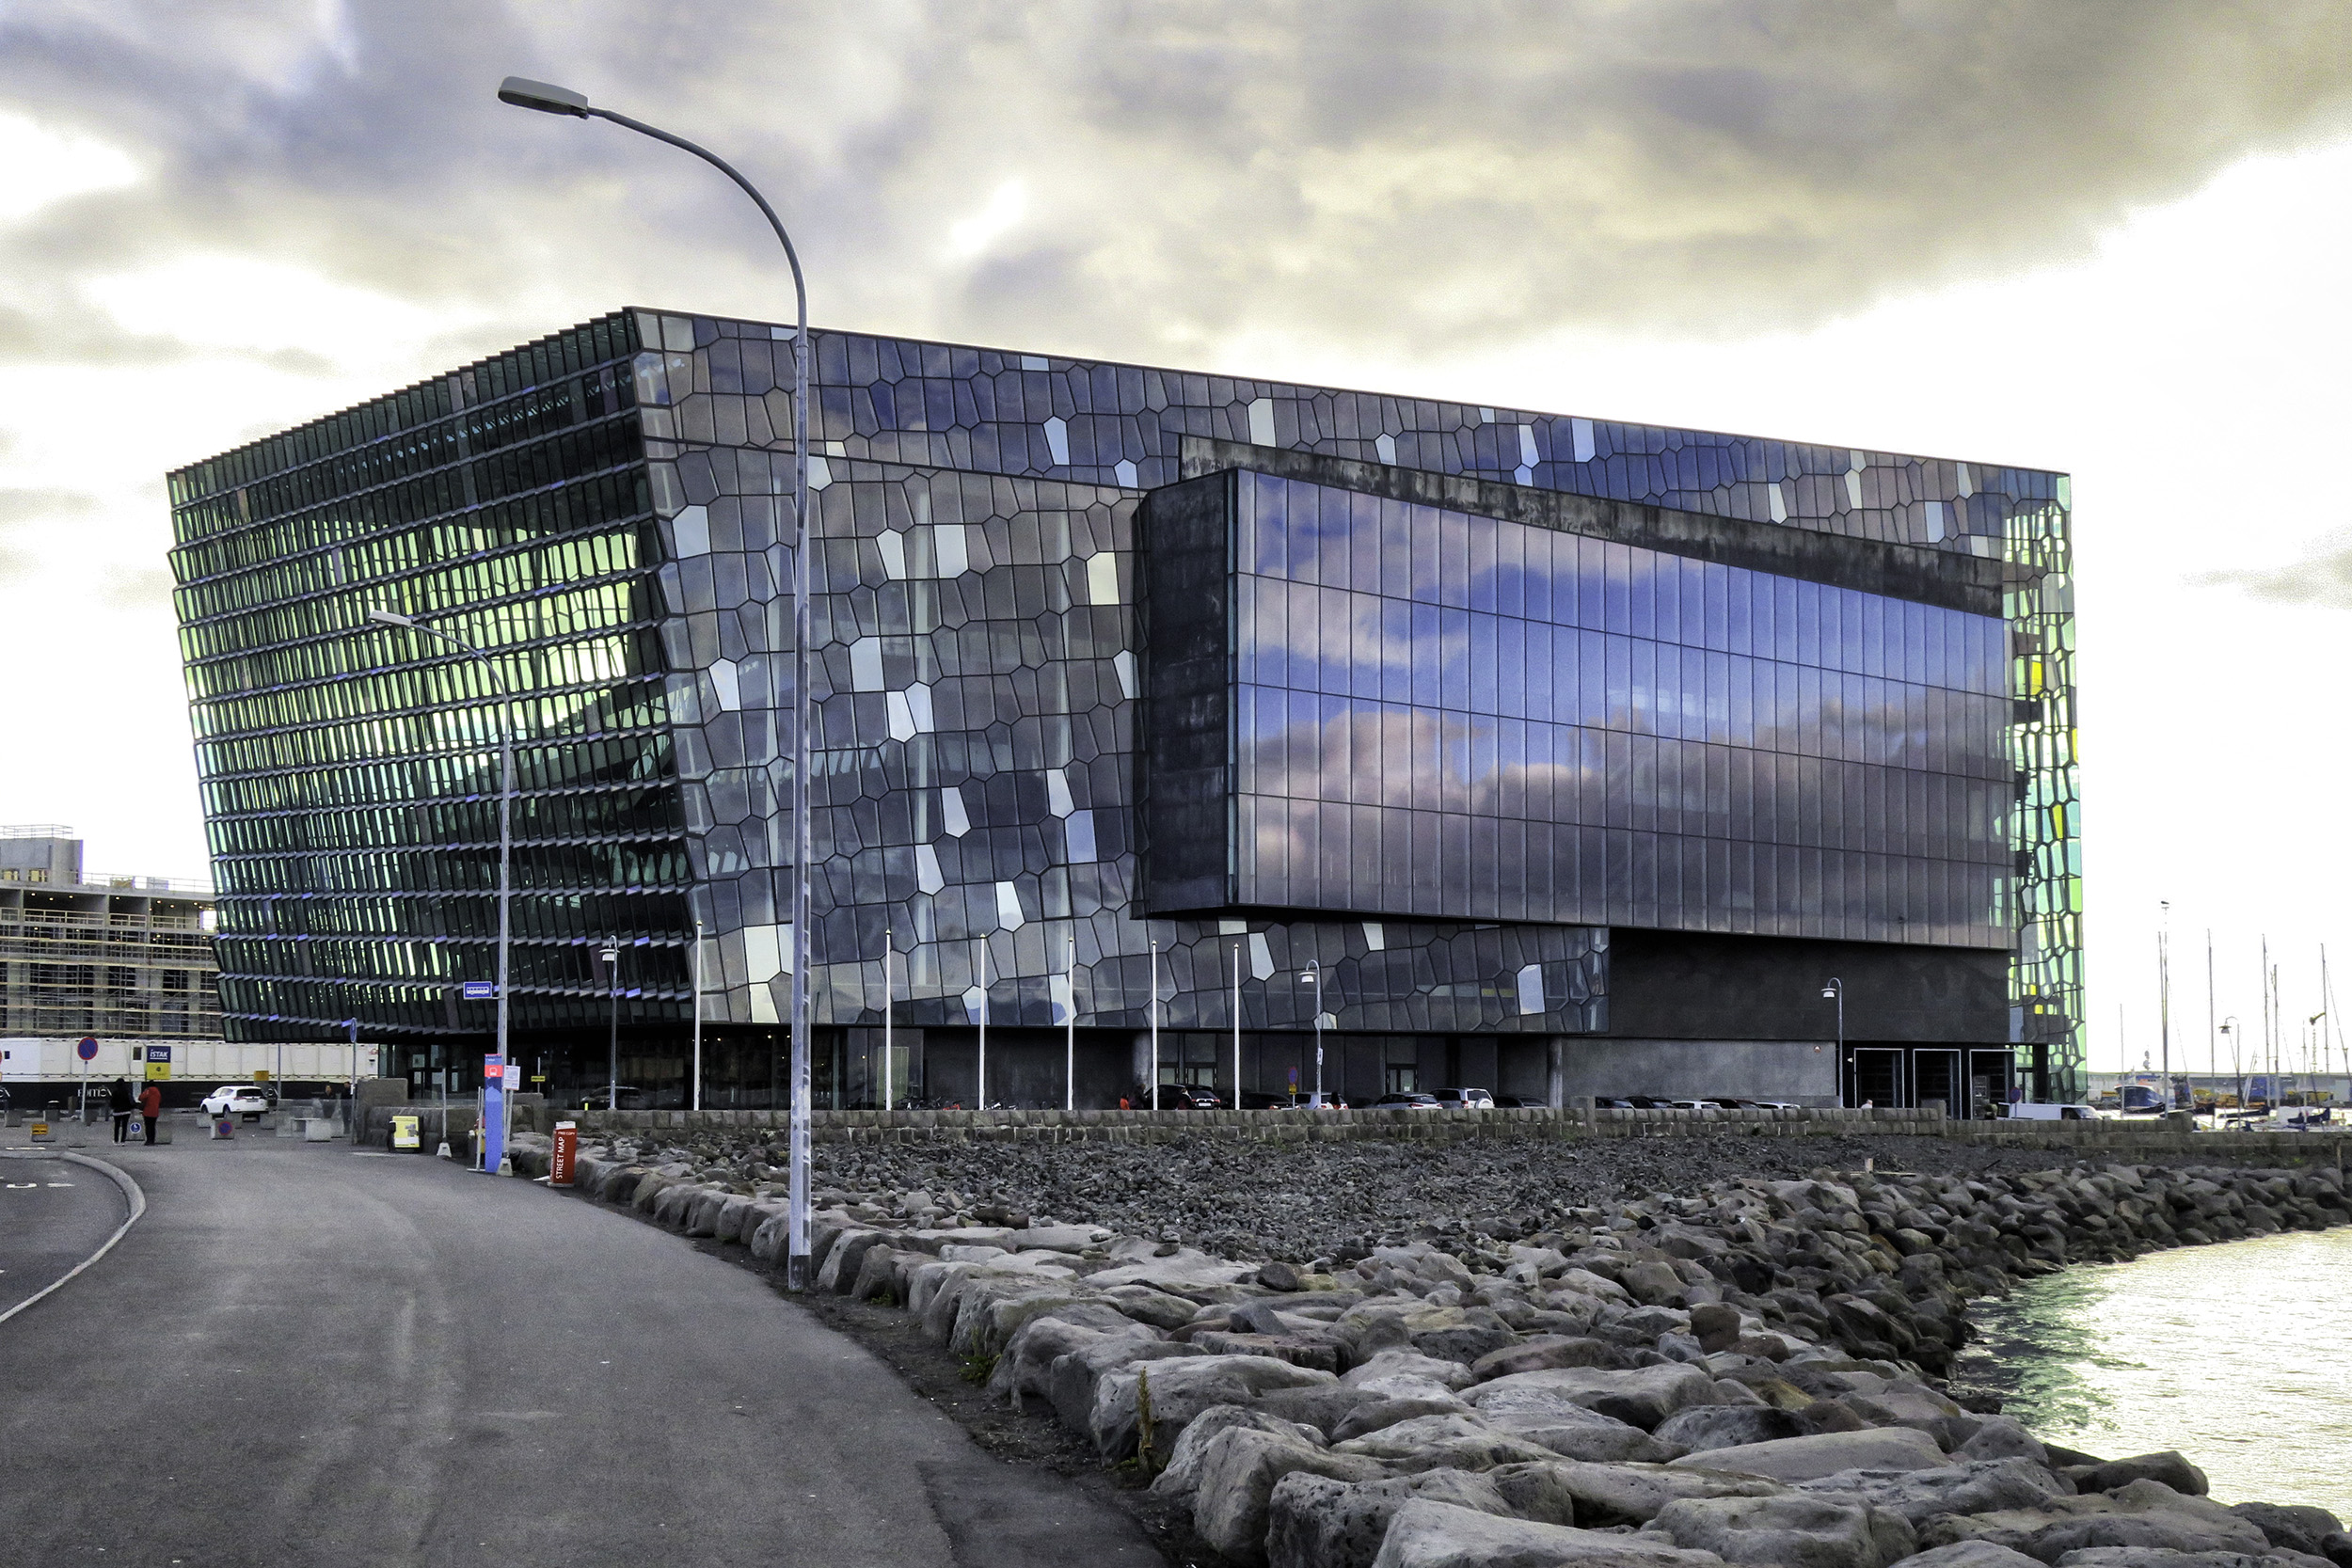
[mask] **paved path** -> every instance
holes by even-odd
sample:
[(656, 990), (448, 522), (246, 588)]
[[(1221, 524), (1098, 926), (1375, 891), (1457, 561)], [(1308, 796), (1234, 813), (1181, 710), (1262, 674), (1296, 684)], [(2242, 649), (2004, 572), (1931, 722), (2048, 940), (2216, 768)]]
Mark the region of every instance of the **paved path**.
[[(12, 1152), (0, 1157), (0, 1313), (30, 1298), (72, 1269), (103, 1243), (126, 1217), (128, 1204), (119, 1187), (103, 1173), (56, 1157)], [(14, 1139), (0, 1131), (0, 1148), (24, 1141), (21, 1132)], [(0, 1348), (0, 1366), (12, 1365)]]
[[(876, 1565), (1156, 1564), (1161, 1560), (1126, 1516), (1054, 1477), (993, 1460), (856, 1344), (818, 1325), (752, 1274), (649, 1227), (526, 1182), (476, 1176), (429, 1159), (252, 1138), (86, 1152), (119, 1161), (145, 1188), (149, 1213), (98, 1266), (0, 1328), (0, 1560), (48, 1564), (382, 1564)], [(82, 1170), (56, 1196), (107, 1196), (108, 1210), (58, 1205), (22, 1254), (48, 1258), (120, 1222), (121, 1205), (99, 1173)], [(0, 1281), (0, 1307), (29, 1295)]]

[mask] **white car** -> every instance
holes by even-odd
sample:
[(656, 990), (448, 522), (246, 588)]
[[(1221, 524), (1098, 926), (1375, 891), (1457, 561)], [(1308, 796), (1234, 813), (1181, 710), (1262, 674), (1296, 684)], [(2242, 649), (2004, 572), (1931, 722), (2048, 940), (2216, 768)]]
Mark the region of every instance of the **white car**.
[(256, 1117), (274, 1109), (275, 1097), (256, 1085), (220, 1086), (199, 1103), (204, 1115), (215, 1117), (227, 1115)]

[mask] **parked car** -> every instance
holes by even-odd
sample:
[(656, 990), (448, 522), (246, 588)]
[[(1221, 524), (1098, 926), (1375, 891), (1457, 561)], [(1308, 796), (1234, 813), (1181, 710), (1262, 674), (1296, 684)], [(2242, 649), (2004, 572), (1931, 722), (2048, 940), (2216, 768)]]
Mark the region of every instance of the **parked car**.
[(1436, 1094), (1422, 1092), (1392, 1092), (1380, 1097), (1373, 1102), (1373, 1108), (1424, 1110), (1437, 1110), (1444, 1108)]
[(206, 1117), (238, 1115), (252, 1120), (273, 1109), (277, 1101), (276, 1093), (257, 1085), (222, 1085), (199, 1102)]
[[(1158, 1090), (1158, 1105), (1161, 1110), (1212, 1110), (1224, 1108), (1224, 1101), (1212, 1090), (1201, 1086), (1162, 1083)], [(1149, 1109), (1153, 1103), (1152, 1085), (1139, 1084), (1129, 1092), (1128, 1101), (1133, 1107)]]
[[(619, 1110), (638, 1110), (649, 1108), (648, 1092), (637, 1085), (618, 1085)], [(597, 1110), (608, 1109), (612, 1092), (611, 1085), (600, 1085), (583, 1094), (580, 1110)]]
[(1431, 1091), (1445, 1109), (1491, 1109), (1496, 1103), (1494, 1096), (1487, 1089), (1473, 1087), (1440, 1087)]
[(1507, 1095), (1496, 1095), (1493, 1100), (1493, 1103), (1496, 1108), (1546, 1108), (1546, 1101)]

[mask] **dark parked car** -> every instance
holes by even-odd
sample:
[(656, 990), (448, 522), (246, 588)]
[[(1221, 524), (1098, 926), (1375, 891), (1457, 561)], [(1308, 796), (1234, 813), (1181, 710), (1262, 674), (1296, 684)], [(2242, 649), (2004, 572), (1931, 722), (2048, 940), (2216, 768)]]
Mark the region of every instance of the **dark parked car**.
[(1426, 1110), (1443, 1109), (1442, 1104), (1436, 1095), (1423, 1092), (1397, 1092), (1383, 1095), (1372, 1103), (1375, 1108)]
[[(1163, 1110), (1178, 1109), (1211, 1110), (1225, 1108), (1223, 1100), (1211, 1089), (1193, 1085), (1161, 1084), (1159, 1087), (1158, 1106)], [(1151, 1108), (1152, 1101), (1151, 1085), (1139, 1085), (1130, 1091), (1129, 1103), (1137, 1108)]]

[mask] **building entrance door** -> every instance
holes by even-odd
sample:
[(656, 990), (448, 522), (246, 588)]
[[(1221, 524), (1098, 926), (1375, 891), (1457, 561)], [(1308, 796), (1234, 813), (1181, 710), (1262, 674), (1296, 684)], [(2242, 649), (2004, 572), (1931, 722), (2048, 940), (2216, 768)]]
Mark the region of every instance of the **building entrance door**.
[(1857, 1048), (1851, 1052), (1854, 1062), (1848, 1101), (1850, 1106), (1871, 1105), (1884, 1107), (1904, 1104), (1902, 1096), (1904, 1085), (1903, 1053), (1900, 1049)]
[(2002, 1114), (1994, 1108), (2008, 1102), (2014, 1073), (2013, 1053), (2009, 1051), (1979, 1050), (1968, 1052), (1969, 1095), (1968, 1116), (1980, 1118)]
[(1922, 1104), (1931, 1100), (1943, 1101), (1947, 1117), (1963, 1118), (1967, 1114), (1959, 1051), (1921, 1050), (1913, 1053), (1914, 1104)]

